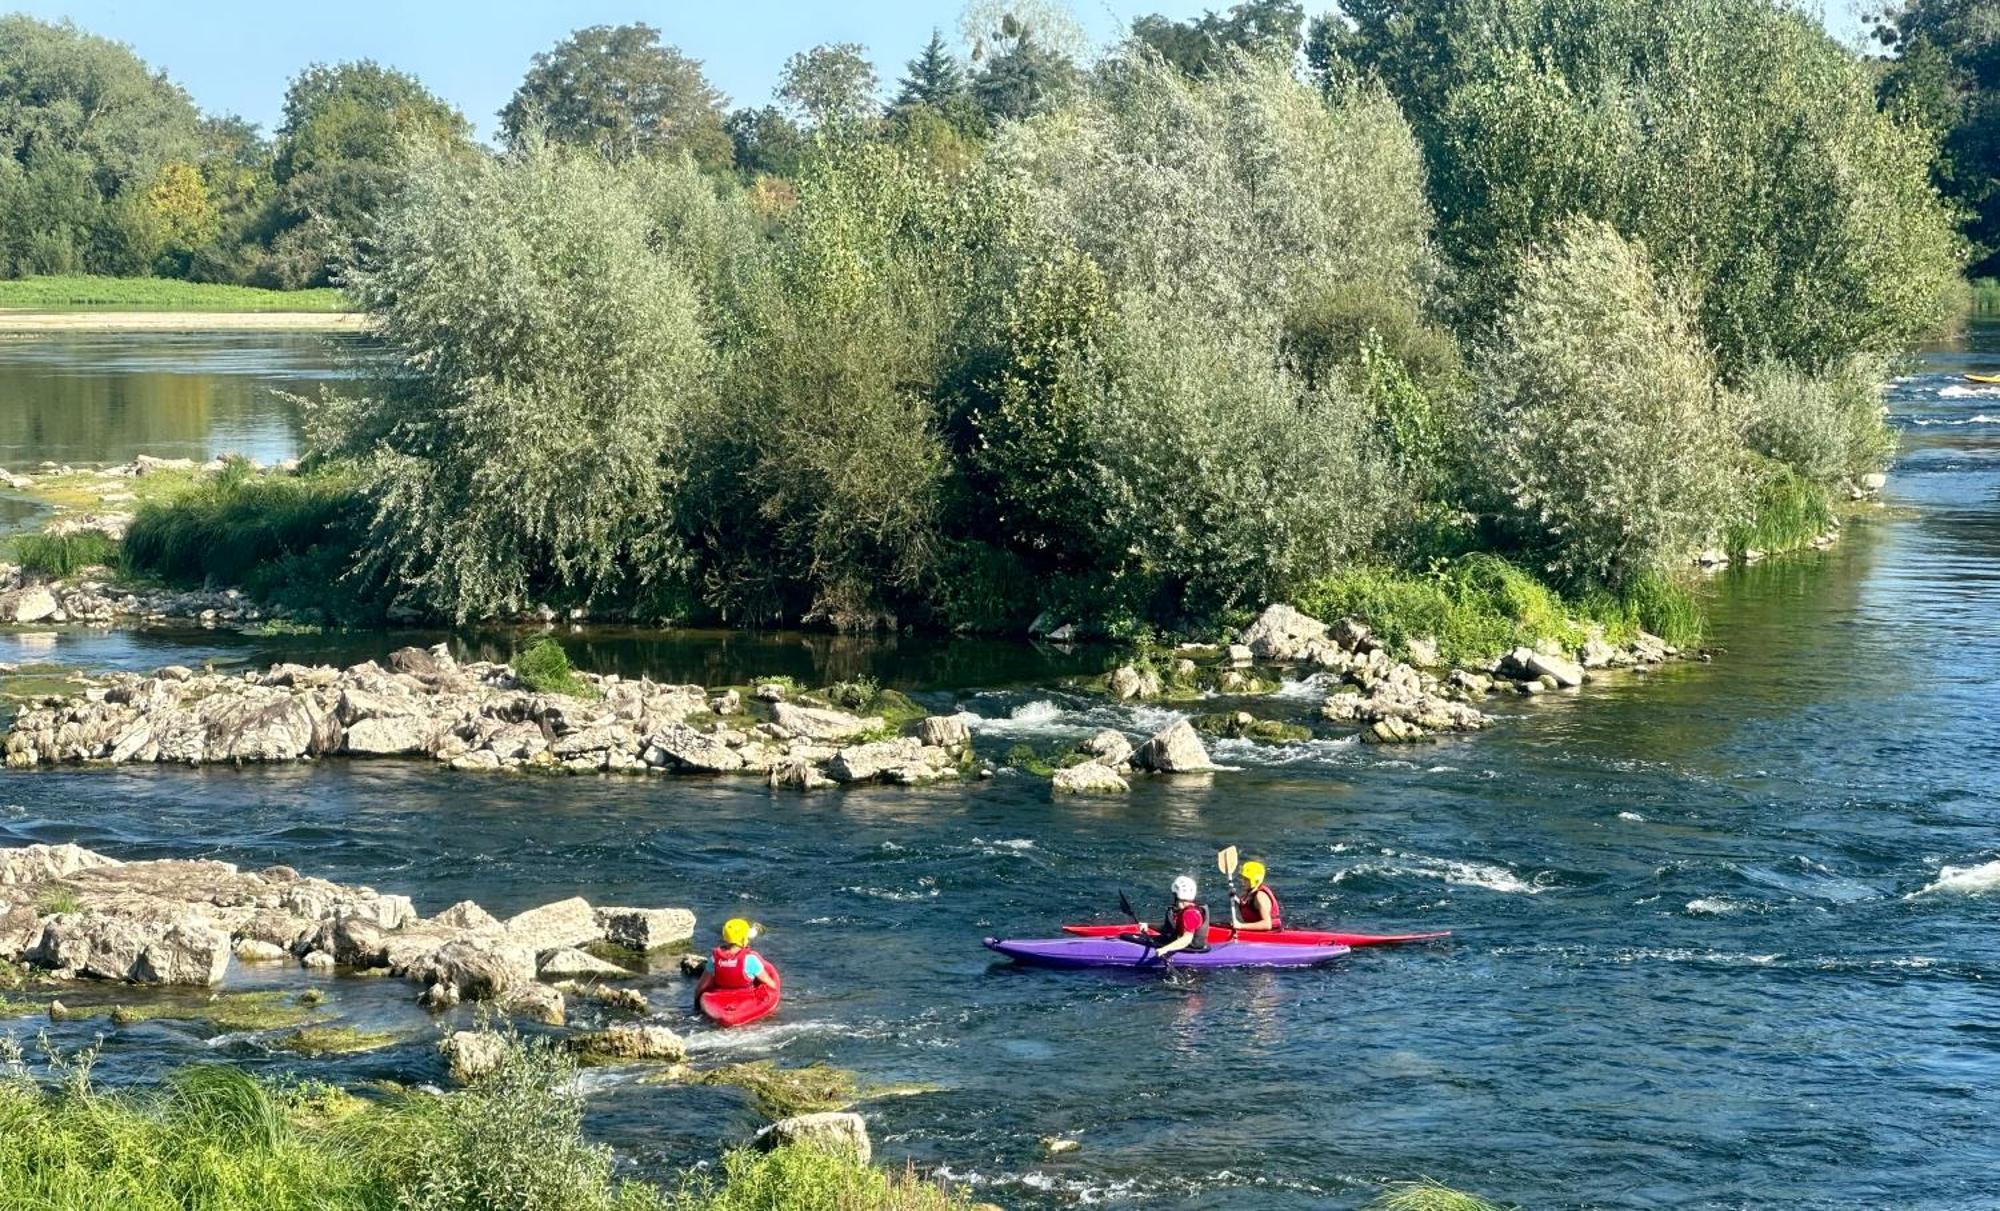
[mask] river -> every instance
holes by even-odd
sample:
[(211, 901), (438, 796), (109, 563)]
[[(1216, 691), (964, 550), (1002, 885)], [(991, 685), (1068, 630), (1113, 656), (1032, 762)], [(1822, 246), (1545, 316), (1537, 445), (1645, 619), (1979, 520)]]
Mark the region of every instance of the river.
[[(1360, 1206), (1383, 1180), (1424, 1175), (1524, 1207), (1963, 1207), (2000, 1201), (1999, 866), (1939, 886), (1942, 871), (2000, 859), (2000, 647), (1990, 642), (2000, 594), (2000, 390), (1958, 386), (1957, 370), (2000, 364), (2000, 328), (1982, 327), (1893, 387), (1892, 413), (1906, 440), (1883, 504), (1830, 550), (1722, 573), (1710, 594), (1717, 659), (1570, 695), (1517, 701), (1487, 733), (1404, 751), (1319, 741), (1275, 750), (1224, 744), (1213, 783), (1141, 781), (1121, 800), (1051, 802), (1044, 783), (1007, 774), (973, 785), (791, 796), (743, 782), (455, 776), (420, 764), (13, 774), (0, 779), (0, 844), (73, 840), (123, 856), (219, 856), (415, 893), (424, 912), (468, 896), (501, 914), (578, 892), (596, 902), (690, 904), (709, 926), (731, 914), (762, 920), (788, 996), (774, 1024), (718, 1035), (689, 1021), (683, 993), (660, 996), (703, 1058), (826, 1059), (876, 1083), (919, 1087), (863, 1105), (884, 1157), (935, 1167), (1004, 1205)], [(1176, 872), (1213, 879), (1212, 853), (1228, 843), (1266, 861), (1295, 921), (1457, 932), (1449, 945), (1359, 952), (1323, 970), (1161, 977), (1026, 971), (990, 961), (980, 937), (1050, 933), (1061, 920), (1113, 917), (1120, 888), (1151, 907)], [(1167, 714), (1073, 700), (1045, 687), (1104, 658), (996, 644), (854, 644), (794, 636), (606, 635), (572, 650), (601, 667), (714, 680), (727, 672), (872, 673), (984, 716), (983, 751), (1113, 725), (1143, 733)], [(269, 1055), (258, 1041), (165, 1022), (55, 1026), (68, 1045), (110, 1030), (97, 1076), (115, 1084), (203, 1055), (351, 1079), (437, 1080), (433, 1027), (400, 981), (334, 980), (331, 1003), (359, 1021), (411, 1031), (407, 1044), (347, 1060), (310, 1063)], [(644, 1086), (616, 1069), (592, 1071), (591, 1131), (650, 1173), (705, 1159), (759, 1121), (733, 1089)], [(54, 364), (77, 399), (129, 398), (127, 378), (192, 365), (293, 382), (310, 361), (292, 341), (124, 337), (42, 351), (34, 341), (0, 346), (0, 376)], [(179, 452), (293, 430), (269, 401), (156, 430), (127, 409), (44, 455), (18, 417), (0, 421), (0, 444), (14, 461)], [(133, 667), (170, 658), (253, 662), (340, 648), (340, 642), (124, 632), (0, 639), (39, 659)], [(306, 975), (236, 968), (234, 984), (298, 984)], [(1075, 1136), (1079, 1151), (1044, 1157), (1045, 1135)]]

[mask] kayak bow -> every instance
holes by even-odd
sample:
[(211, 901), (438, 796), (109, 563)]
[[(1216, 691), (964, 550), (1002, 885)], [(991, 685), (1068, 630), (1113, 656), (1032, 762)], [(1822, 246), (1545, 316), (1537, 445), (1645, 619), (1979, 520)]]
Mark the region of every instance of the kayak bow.
[[(1236, 940), (1285, 945), (1319, 946), (1336, 945), (1354, 948), (1435, 940), (1450, 937), (1450, 931), (1387, 935), (1301, 930), (1278, 930), (1274, 931), (1235, 931)], [(1151, 928), (1128, 924), (1107, 925), (1085, 924), (1061, 926), (1064, 933), (1081, 937), (1114, 938), (1133, 931), (1151, 932)], [(1209, 935), (1210, 945), (1229, 941), (1232, 932), (1225, 926), (1211, 925)]]
[[(986, 938), (983, 945), (1022, 964), (1059, 968), (1121, 967), (1160, 969), (1166, 965), (1151, 947), (1110, 937), (1070, 937), (1010, 940)], [(1337, 958), (1351, 951), (1345, 944), (1316, 946), (1237, 941), (1214, 945), (1206, 951), (1182, 951), (1169, 956), (1175, 968), (1271, 967), (1308, 967)]]

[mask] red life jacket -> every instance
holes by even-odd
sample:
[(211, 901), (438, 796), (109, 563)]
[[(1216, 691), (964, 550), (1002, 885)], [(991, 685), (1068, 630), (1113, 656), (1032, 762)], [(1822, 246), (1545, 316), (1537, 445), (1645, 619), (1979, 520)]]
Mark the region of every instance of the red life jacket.
[(1192, 934), (1194, 939), (1188, 949), (1198, 951), (1208, 949), (1208, 914), (1206, 909), (1196, 904), (1170, 906), (1167, 916), (1159, 932), (1164, 941), (1171, 941), (1185, 934)]
[(1264, 919), (1250, 914), (1258, 908), (1258, 892), (1265, 893), (1269, 898), (1269, 914), (1268, 923), (1271, 930), (1282, 930), (1281, 910), (1278, 898), (1274, 890), (1266, 883), (1251, 891), (1250, 894), (1237, 902), (1237, 919), (1245, 923), (1256, 923)]
[(746, 946), (737, 948), (718, 947), (711, 953), (712, 987), (725, 990), (740, 990), (752, 987), (755, 982), (749, 976), (746, 969), (746, 959), (755, 955), (762, 963), (761, 956)]

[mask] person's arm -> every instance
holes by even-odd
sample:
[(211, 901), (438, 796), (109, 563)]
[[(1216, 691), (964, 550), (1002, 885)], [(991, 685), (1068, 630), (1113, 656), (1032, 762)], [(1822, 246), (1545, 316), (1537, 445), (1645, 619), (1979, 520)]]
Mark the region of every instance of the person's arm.
[(778, 987), (778, 983), (772, 972), (771, 966), (762, 960), (760, 956), (753, 956), (749, 961), (755, 968), (749, 973), (753, 983), (774, 988)]
[(1271, 903), (1268, 893), (1261, 887), (1252, 893), (1252, 899), (1259, 904), (1259, 919), (1254, 921), (1237, 920), (1236, 927), (1239, 931), (1265, 932), (1273, 929)]
[[(1194, 944), (1197, 940), (1194, 933), (1184, 929), (1181, 933), (1170, 941), (1155, 947), (1155, 955), (1164, 960)], [(1185, 926), (1185, 915), (1176, 923)]]

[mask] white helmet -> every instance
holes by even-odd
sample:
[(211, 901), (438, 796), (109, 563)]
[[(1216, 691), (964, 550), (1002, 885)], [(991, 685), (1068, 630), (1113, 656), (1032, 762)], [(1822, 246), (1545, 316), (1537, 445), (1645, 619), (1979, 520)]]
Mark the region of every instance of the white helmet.
[(1192, 902), (1197, 896), (1197, 886), (1195, 880), (1189, 876), (1183, 875), (1175, 878), (1172, 884), (1172, 893), (1177, 899)]

